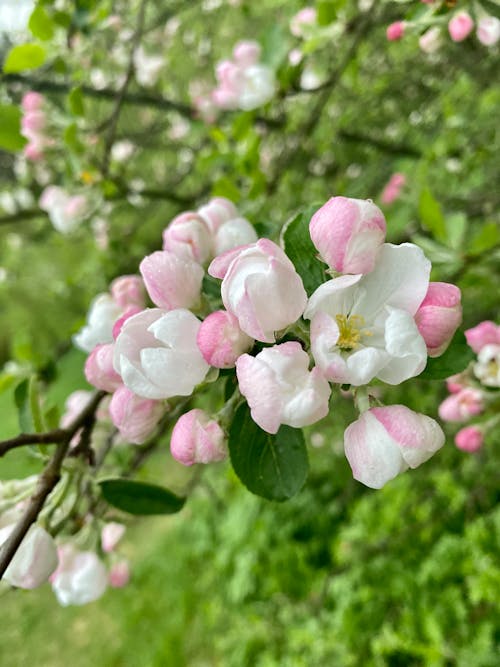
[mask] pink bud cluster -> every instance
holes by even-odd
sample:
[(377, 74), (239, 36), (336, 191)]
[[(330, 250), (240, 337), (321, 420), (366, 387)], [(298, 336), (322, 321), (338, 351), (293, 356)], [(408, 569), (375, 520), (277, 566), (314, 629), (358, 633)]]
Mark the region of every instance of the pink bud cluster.
[(467, 343), (477, 355), (477, 360), (464, 372), (447, 380), (447, 387), (450, 394), (439, 406), (439, 416), (443, 421), (463, 423), (479, 415), (483, 415), (486, 419), (479, 424), (473, 424), (462, 428), (455, 436), (455, 443), (459, 449), (469, 452), (475, 452), (482, 447), (485, 434), (496, 422), (496, 418), (487, 419), (493, 394), (492, 390), (500, 389), (500, 326), (491, 321), (483, 321), (476, 326), (465, 331)]
[(31, 91), (23, 96), (21, 103), (22, 116), (21, 121), (21, 134), (29, 141), (24, 149), (24, 154), (28, 160), (35, 161), (41, 160), (46, 149), (53, 144), (53, 140), (46, 134), (48, 124), (45, 109), (45, 99), (41, 94)]
[[(484, 10), (480, 8), (476, 29), (476, 38), (484, 45), (490, 47), (495, 45), (500, 39), (500, 21), (497, 17), (486, 14)], [(467, 39), (474, 30), (475, 22), (471, 15), (466, 10), (460, 10), (453, 14), (447, 25), (448, 34), (452, 41), (458, 43)], [(426, 30), (419, 38), (419, 45), (422, 51), (429, 53), (433, 53), (439, 49), (442, 43), (442, 35), (439, 25), (441, 17), (436, 12), (436, 23)], [(418, 20), (412, 21), (396, 21), (388, 26), (386, 32), (387, 40), (392, 41), (400, 40), (406, 32), (407, 28), (411, 27), (418, 31), (420, 25)], [(431, 18), (425, 14), (425, 25), (429, 25), (429, 17), (432, 22), (432, 9)], [(429, 4), (433, 4), (432, 0), (421, 0)], [(437, 9), (439, 9), (439, 3), (434, 3)]]
[(56, 230), (64, 234), (70, 233), (76, 229), (80, 224), (90, 213), (90, 207), (86, 196), (82, 194), (70, 194), (65, 190), (58, 186), (50, 185), (44, 189), (39, 200), (39, 205), (42, 210), (46, 211), (52, 224)]

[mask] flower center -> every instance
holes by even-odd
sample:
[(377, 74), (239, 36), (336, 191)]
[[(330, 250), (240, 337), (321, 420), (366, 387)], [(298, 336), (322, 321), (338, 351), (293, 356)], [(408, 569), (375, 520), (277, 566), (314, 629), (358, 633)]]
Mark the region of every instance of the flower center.
[(339, 330), (339, 337), (336, 344), (341, 350), (348, 351), (355, 349), (358, 345), (362, 335), (370, 335), (372, 333), (362, 328), (365, 322), (363, 317), (360, 315), (354, 315), (348, 316), (341, 314), (337, 314), (335, 317)]

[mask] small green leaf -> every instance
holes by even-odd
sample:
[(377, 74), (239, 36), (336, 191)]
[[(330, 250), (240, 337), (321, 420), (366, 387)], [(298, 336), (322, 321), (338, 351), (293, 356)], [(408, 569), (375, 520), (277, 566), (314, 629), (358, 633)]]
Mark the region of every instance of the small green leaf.
[(20, 130), (21, 114), (20, 110), (17, 106), (0, 104), (0, 149), (15, 152), (23, 148), (26, 143), (26, 139), (21, 135)]
[(276, 435), (270, 435), (258, 427), (251, 417), (248, 406), (245, 402), (236, 412), (229, 432), (229, 449), (232, 464), (235, 472), (244, 485), (253, 493), (270, 500), (281, 501), (287, 500), (299, 492), (307, 478), (308, 470), (308, 457), (302, 430), (282, 425)]
[(25, 379), (17, 386), (14, 392), (14, 398), (15, 404), (18, 410), (18, 419), (21, 432), (26, 433), (32, 433), (34, 430), (34, 426), (30, 406), (30, 379)]
[(28, 26), (33, 36), (43, 41), (52, 39), (54, 32), (54, 22), (41, 5), (39, 3), (35, 8), (31, 15)]
[(474, 353), (467, 343), (463, 332), (457, 331), (444, 354), (436, 358), (429, 358), (425, 370), (417, 377), (424, 380), (443, 380), (464, 370), (475, 357)]
[(35, 432), (43, 432), (44, 427), (40, 404), (39, 384), (35, 375), (30, 378), (28, 391), (29, 395), (29, 407)]
[(337, 0), (318, 0), (316, 4), (317, 14), (317, 21), (318, 25), (323, 26), (329, 25), (335, 20), (337, 16), (337, 12), (338, 4)]
[(37, 68), (44, 64), (46, 57), (46, 51), (42, 46), (32, 43), (28, 43), (22, 45), (14, 46), (9, 52), (6, 57), (3, 68), (5, 73), (14, 73)]
[(241, 194), (237, 186), (233, 182), (232, 180), (227, 177), (222, 177), (213, 185), (212, 192), (212, 196), (219, 196), (226, 197), (236, 204), (240, 200)]
[(284, 225), (282, 236), (285, 252), (291, 260), (302, 279), (306, 290), (309, 295), (320, 285), (329, 278), (326, 273), (327, 265), (321, 262), (318, 258), (318, 252), (311, 240), (309, 232), (309, 223), (312, 216), (320, 206), (320, 205), (310, 207), (299, 213)]
[(478, 255), (497, 246), (500, 242), (500, 228), (497, 223), (492, 222), (484, 224), (478, 232), (473, 237), (468, 247), (468, 250), (471, 255)]
[(172, 514), (180, 511), (184, 505), (186, 499), (177, 496), (167, 489), (160, 486), (138, 481), (121, 478), (104, 479), (99, 482), (103, 497), (108, 503), (121, 510), (136, 515)]
[(422, 225), (426, 229), (430, 232), (435, 239), (443, 242), (447, 242), (446, 228), (445, 219), (439, 204), (427, 187), (421, 193), (419, 203), (419, 213)]
[(448, 244), (450, 247), (456, 250), (460, 249), (462, 245), (467, 225), (467, 216), (463, 213), (459, 212), (448, 215), (446, 219), (446, 225)]
[(84, 106), (84, 102), (82, 90), (80, 86), (77, 86), (71, 90), (68, 96), (68, 102), (69, 108), (72, 114), (78, 116), (84, 116), (85, 112)]

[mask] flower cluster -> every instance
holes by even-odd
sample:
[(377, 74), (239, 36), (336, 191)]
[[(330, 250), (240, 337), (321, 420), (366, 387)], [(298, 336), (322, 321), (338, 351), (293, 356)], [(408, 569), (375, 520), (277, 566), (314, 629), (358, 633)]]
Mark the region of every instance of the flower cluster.
[(475, 452), (482, 447), (486, 433), (492, 429), (498, 422), (498, 414), (494, 414), (494, 403), (497, 397), (500, 386), (500, 326), (490, 321), (484, 321), (465, 332), (467, 343), (477, 356), (476, 360), (465, 372), (447, 379), (447, 387), (450, 394), (439, 406), (439, 415), (443, 421), (449, 422), (462, 423), (474, 417), (482, 416), (482, 422), (466, 426), (459, 430), (455, 437), (455, 442), (458, 448), (468, 452)]
[(85, 218), (89, 215), (90, 211), (89, 203), (84, 194), (70, 194), (65, 190), (58, 186), (51, 185), (45, 188), (40, 197), (39, 205), (42, 210), (46, 211), (52, 224), (56, 230), (64, 234), (74, 231)]
[(275, 95), (276, 85), (273, 69), (260, 61), (261, 49), (258, 43), (253, 41), (241, 41), (234, 46), (232, 59), (222, 60), (216, 67), (217, 86), (208, 94), (198, 94), (194, 96), (194, 102), (200, 114), (204, 117), (212, 117), (214, 109), (229, 110), (253, 110), (267, 103)]

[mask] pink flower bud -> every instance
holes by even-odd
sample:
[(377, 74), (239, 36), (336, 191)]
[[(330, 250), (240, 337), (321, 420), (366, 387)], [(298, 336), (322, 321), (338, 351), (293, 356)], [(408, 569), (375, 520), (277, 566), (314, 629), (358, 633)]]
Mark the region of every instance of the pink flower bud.
[(116, 321), (113, 326), (112, 335), (114, 340), (116, 340), (125, 322), (131, 317), (137, 314), (144, 309), (137, 306), (129, 306), (125, 311)]
[(30, 132), (39, 133), (43, 130), (46, 124), (46, 118), (45, 113), (41, 110), (32, 111), (26, 112), (21, 121), (21, 127), (24, 133), (27, 129)]
[(193, 212), (186, 212), (173, 219), (167, 228), (163, 231), (163, 249), (172, 252), (181, 258), (185, 258), (189, 260), (193, 260), (201, 264), (208, 260), (212, 255), (212, 240), (210, 232), (205, 222), (201, 216)]
[(78, 218), (86, 215), (87, 210), (88, 206), (85, 196), (81, 195), (73, 195), (68, 198), (64, 207), (64, 214), (69, 218)]
[(214, 197), (206, 204), (198, 209), (198, 213), (206, 223), (212, 233), (216, 232), (222, 224), (239, 217), (238, 211), (231, 201), (223, 197)]
[(215, 234), (214, 240), (215, 252), (216, 256), (236, 247), (256, 242), (258, 238), (256, 231), (249, 221), (242, 217), (238, 217), (224, 223), (220, 226)]
[(500, 21), (497, 17), (491, 16), (484, 16), (479, 19), (477, 29), (477, 38), (484, 46), (492, 46), (496, 44), (500, 38)]
[(258, 62), (261, 54), (261, 47), (256, 41), (241, 41), (236, 44), (233, 51), (233, 57), (237, 64), (242, 67), (248, 67)]
[(84, 373), (86, 378), (89, 383), (98, 389), (108, 392), (114, 392), (122, 383), (121, 377), (116, 372), (113, 367), (113, 359), (114, 343), (97, 345), (87, 358), (84, 369)]
[(175, 425), (172, 433), (170, 447), (172, 455), (177, 461), (187, 466), (197, 463), (206, 463), (217, 462), (225, 459), (227, 455), (225, 444), (225, 434), (217, 422), (213, 420), (201, 409), (193, 409), (181, 416)]
[(448, 422), (457, 422), (464, 421), (473, 416), (480, 414), (484, 410), (483, 401), (483, 395), (480, 390), (472, 388), (465, 388), (460, 391), (449, 396), (443, 401), (439, 407), (438, 412), (441, 419)]
[(459, 288), (451, 284), (439, 282), (430, 282), (427, 293), (416, 314), (415, 319), (418, 329), (425, 341), (429, 356), (434, 357), (440, 356), (447, 348), (462, 319), (461, 294)]
[(347, 428), (344, 434), (344, 443), (345, 453), (352, 470), (354, 478), (371, 488), (379, 489), (392, 479), (409, 468), (416, 468), (430, 458), (445, 442), (444, 432), (435, 421), (425, 415), (417, 413), (402, 405), (395, 405), (378, 408), (373, 408), (365, 412)]
[(489, 344), (500, 344), (500, 326), (491, 321), (483, 321), (474, 327), (465, 331), (465, 334), (468, 344), (477, 355), (483, 347)]
[(65, 403), (65, 411), (60, 420), (60, 428), (67, 428), (79, 415), (87, 406), (92, 399), (92, 391), (78, 390), (69, 395)]
[(43, 152), (37, 144), (30, 142), (24, 147), (23, 152), (26, 158), (31, 161), (35, 162), (41, 160), (43, 157)]
[(125, 533), (126, 528), (124, 524), (113, 522), (109, 522), (104, 525), (101, 531), (101, 542), (102, 548), (105, 553), (109, 553), (113, 551)]
[(240, 328), (236, 317), (223, 310), (212, 312), (202, 323), (197, 336), (197, 344), (204, 358), (208, 364), (217, 368), (233, 368), (238, 357), (252, 347), (253, 339), (245, 334)]
[(124, 275), (113, 280), (110, 286), (110, 292), (112, 297), (119, 307), (124, 309), (130, 306), (134, 306), (143, 309), (145, 305), (145, 292), (143, 280), (139, 275)]
[(55, 595), (62, 606), (86, 604), (95, 600), (102, 596), (106, 589), (108, 581), (107, 573), (103, 563), (94, 552), (86, 551), (80, 552), (67, 543), (58, 549), (59, 559), (59, 566), (50, 579)]
[(389, 41), (395, 41), (400, 40), (403, 36), (405, 29), (405, 23), (402, 21), (396, 21), (388, 26), (386, 32), (386, 36)]
[(446, 379), (446, 383), (448, 391), (453, 394), (458, 393), (465, 388), (461, 374), (457, 374)]
[(168, 310), (179, 308), (191, 308), (199, 301), (204, 271), (198, 263), (188, 258), (182, 258), (169, 251), (156, 251), (142, 260), (139, 267), (148, 293), (152, 301), (161, 308)]
[(125, 440), (134, 444), (141, 444), (151, 436), (165, 412), (165, 405), (160, 401), (143, 398), (135, 394), (126, 387), (122, 386), (115, 391), (112, 397), (109, 408), (111, 420)]
[(297, 37), (303, 37), (307, 31), (307, 27), (316, 23), (317, 14), (315, 7), (306, 7), (299, 11), (290, 21), (290, 30), (293, 35)]
[(298, 342), (287, 342), (263, 350), (254, 357), (244, 354), (238, 358), (236, 364), (237, 376), (240, 390), (247, 400), (251, 411), (252, 419), (264, 430), (274, 435), (282, 424), (298, 428), (312, 424), (326, 416), (331, 389), (318, 367), (309, 372), (309, 357)]
[(215, 277), (223, 278), (221, 289), (222, 298), (225, 308), (237, 318), (241, 329), (250, 336), (263, 342), (275, 342), (275, 333), (296, 321), (302, 314), (308, 300), (302, 281), (291, 261), (279, 247), (268, 239), (261, 239), (255, 243), (230, 250), (213, 260), (209, 267), (209, 274)]
[(36, 92), (30, 91), (23, 95), (21, 106), (24, 112), (30, 112), (40, 110), (44, 103), (44, 99), (42, 95)]
[(385, 239), (386, 227), (385, 219), (380, 209), (369, 200), (361, 200), (342, 197), (333, 197), (314, 214), (310, 222), (309, 229), (312, 241), (323, 259), (332, 269), (341, 273), (360, 274), (370, 273), (373, 269), (378, 252)]
[(108, 575), (109, 585), (114, 588), (122, 588), (128, 584), (130, 579), (130, 570), (128, 562), (126, 560), (122, 560), (112, 564)]
[(391, 176), (389, 181), (384, 188), (381, 195), (381, 202), (384, 204), (389, 204), (393, 203), (397, 199), (398, 199), (401, 193), (401, 190), (404, 186), (406, 182), (406, 178), (404, 174), (400, 173), (396, 173)]
[[(31, 589), (36, 588), (46, 582), (57, 567), (58, 560), (56, 546), (52, 537), (41, 526), (32, 525), (24, 538), (5, 572), (3, 577), (10, 585), (25, 589)], [(16, 525), (10, 524), (0, 529), (0, 548), (8, 538)]]
[(482, 447), (484, 440), (484, 436), (481, 429), (473, 425), (462, 428), (460, 431), (458, 431), (455, 437), (455, 443), (458, 448), (469, 453), (473, 453), (477, 451)]
[(419, 44), (420, 48), (424, 53), (431, 54), (436, 52), (440, 47), (442, 42), (440, 29), (436, 25), (426, 31), (419, 39)]
[(473, 29), (474, 25), (474, 21), (468, 13), (464, 11), (462, 11), (453, 16), (448, 25), (448, 29), (451, 39), (455, 42), (460, 42), (466, 39)]

